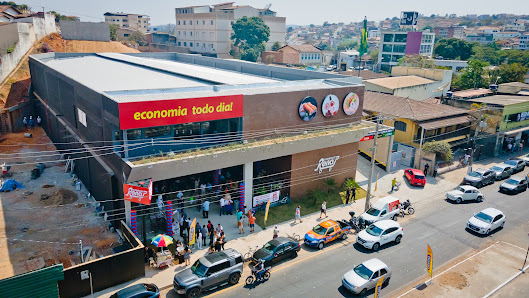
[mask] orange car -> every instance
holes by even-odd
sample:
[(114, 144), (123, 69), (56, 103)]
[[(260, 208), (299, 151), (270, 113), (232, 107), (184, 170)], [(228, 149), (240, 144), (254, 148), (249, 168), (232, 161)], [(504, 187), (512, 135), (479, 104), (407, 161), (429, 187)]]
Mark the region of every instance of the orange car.
[(343, 239), (347, 238), (347, 234), (351, 227), (347, 223), (340, 221), (327, 220), (314, 227), (314, 228), (305, 235), (304, 240), (305, 244), (311, 247), (316, 247), (322, 249), (326, 243), (328, 243), (339, 238)]

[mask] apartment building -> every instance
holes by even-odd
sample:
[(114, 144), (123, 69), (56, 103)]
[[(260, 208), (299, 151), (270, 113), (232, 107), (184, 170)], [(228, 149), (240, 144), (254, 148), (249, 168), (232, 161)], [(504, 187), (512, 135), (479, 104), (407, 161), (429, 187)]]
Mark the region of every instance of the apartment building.
[(438, 27), (434, 28), (434, 32), (439, 39), (456, 38), (460, 39), (464, 39), (465, 37), (464, 27), (460, 26), (450, 26), (448, 27)]
[(521, 50), (529, 50), (529, 33), (528, 33), (521, 35), (519, 38), (519, 42), (518, 49)]
[(255, 8), (250, 6), (235, 6), (234, 2), (230, 2), (209, 6), (209, 5), (175, 8), (176, 24), (176, 34), (179, 46), (187, 48), (192, 52), (220, 58), (230, 58), (230, 52), (233, 42), (230, 37), (234, 34), (231, 26), (239, 19), (243, 17), (260, 17), (270, 29), (270, 35), (269, 40), (266, 44), (266, 50), (270, 50), (273, 44), (278, 42), (285, 46), (286, 40), (286, 18), (276, 16), (276, 12), (272, 11), (269, 6), (262, 9)]
[(492, 34), (477, 34), (475, 35), (467, 35), (466, 37), (466, 41), (469, 42), (477, 42), (481, 44), (486, 45), (494, 41), (493, 36)]
[(108, 12), (104, 14), (105, 18), (105, 22), (111, 24), (117, 24), (121, 28), (135, 30), (140, 31), (144, 33), (150, 32), (150, 17), (146, 15), (133, 14), (125, 13), (119, 12), (121, 13), (112, 13)]
[(379, 46), (379, 53), (377, 69), (390, 72), (392, 67), (398, 64), (398, 60), (405, 55), (423, 55), (428, 57), (432, 57), (435, 39), (435, 33), (414, 31), (410, 32), (400, 31), (382, 31)]

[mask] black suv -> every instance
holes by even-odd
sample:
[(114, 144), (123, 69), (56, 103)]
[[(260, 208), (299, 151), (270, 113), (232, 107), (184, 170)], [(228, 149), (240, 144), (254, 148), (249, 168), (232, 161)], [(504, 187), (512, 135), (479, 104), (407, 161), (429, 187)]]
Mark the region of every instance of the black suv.
[(208, 255), (197, 260), (192, 267), (184, 270), (175, 275), (173, 283), (174, 290), (179, 294), (184, 294), (188, 297), (200, 297), (202, 292), (206, 290), (211, 290), (223, 285), (228, 284), (233, 285), (238, 283), (243, 270), (243, 257), (240, 253), (233, 249), (226, 249), (226, 250)]

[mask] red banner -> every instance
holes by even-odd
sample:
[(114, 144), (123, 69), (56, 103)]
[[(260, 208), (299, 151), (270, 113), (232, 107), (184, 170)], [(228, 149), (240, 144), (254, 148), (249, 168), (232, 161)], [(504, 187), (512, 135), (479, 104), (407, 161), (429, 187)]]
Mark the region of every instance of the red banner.
[(231, 95), (225, 96), (163, 100), (119, 103), (119, 109), (120, 129), (122, 130), (188, 123), (243, 117), (243, 95)]
[(152, 180), (151, 180), (148, 187), (142, 187), (133, 185), (125, 184), (123, 185), (124, 193), (124, 199), (128, 201), (135, 202), (141, 204), (150, 205), (151, 201), (152, 193)]

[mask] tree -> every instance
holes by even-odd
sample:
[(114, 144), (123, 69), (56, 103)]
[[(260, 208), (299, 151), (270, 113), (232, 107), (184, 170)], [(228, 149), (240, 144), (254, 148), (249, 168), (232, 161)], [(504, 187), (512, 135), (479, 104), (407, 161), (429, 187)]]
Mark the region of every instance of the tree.
[(110, 24), (109, 26), (110, 32), (110, 36), (111, 40), (116, 41), (118, 40), (117, 29), (121, 28), (120, 27), (119, 25), (115, 24)]
[(248, 61), (256, 62), (260, 54), (265, 48), (265, 43), (268, 42), (270, 34), (270, 29), (260, 17), (243, 17), (234, 24), (232, 26), (234, 33), (234, 35), (230, 38), (235, 41), (235, 45), (239, 50), (241, 59)]
[(272, 46), (271, 49), (272, 51), (276, 51), (280, 49), (282, 46), (280, 42), (276, 41)]
[(441, 158), (443, 161), (450, 162), (453, 160), (452, 150), (451, 147), (449, 143), (445, 141), (433, 141), (429, 142), (426, 142), (422, 147), (423, 152), (434, 153), (436, 154), (436, 159)]
[(374, 64), (377, 64), (378, 62), (379, 50), (377, 49), (369, 53), (370, 56)]
[(447, 39), (442, 39), (437, 42), (434, 47), (434, 55), (441, 56), (445, 59), (466, 60), (470, 58), (473, 53), (474, 44), (465, 41), (460, 39), (452, 38)]
[(417, 67), (422, 68), (426, 68), (430, 69), (435, 68), (434, 61), (425, 56), (417, 54), (413, 54), (415, 55), (406, 55), (399, 59), (398, 61), (398, 65), (401, 66)]
[(484, 75), (485, 73), (484, 68), (489, 64), (485, 62), (478, 60), (468, 60), (468, 67), (464, 70), (462, 74), (454, 78), (452, 84), (455, 88), (460, 90), (476, 88), (488, 88), (488, 82)]
[(61, 14), (54, 11), (53, 11), (48, 12), (54, 15), (55, 15), (55, 22), (57, 23), (61, 20), (63, 20), (76, 21), (76, 17), (70, 17), (65, 15), (61, 15)]
[(16, 7), (15, 8), (20, 11), (31, 10), (31, 9), (32, 8), (25, 4), (21, 4), (19, 5), (14, 2), (10, 1), (0, 1), (0, 5), (4, 5)]
[(145, 38), (144, 34), (140, 31), (135, 31), (131, 33), (128, 38), (129, 41), (134, 42), (141, 46), (143, 46), (145, 43)]
[(343, 41), (338, 45), (337, 49), (340, 50), (344, 50), (357, 48), (359, 43), (357, 42), (359, 41), (348, 40), (350, 41)]
[(511, 64), (503, 64), (498, 67), (498, 74), (500, 78), (497, 83), (518, 82), (523, 82), (524, 80), (524, 76), (528, 73), (528, 69), (522, 65), (518, 63), (515, 63)]
[(427, 25), (425, 26), (420, 30), (423, 31), (429, 30), (433, 31), (433, 27), (431, 25)]

